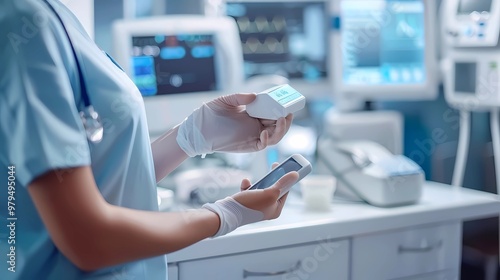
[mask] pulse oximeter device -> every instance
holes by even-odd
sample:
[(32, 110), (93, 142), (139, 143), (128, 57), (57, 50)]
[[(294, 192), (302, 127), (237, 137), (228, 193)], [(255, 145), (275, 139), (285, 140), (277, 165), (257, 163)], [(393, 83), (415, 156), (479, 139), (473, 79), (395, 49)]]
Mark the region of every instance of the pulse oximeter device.
[(286, 117), (288, 114), (293, 113), (304, 108), (306, 100), (304, 96), (288, 84), (276, 86), (259, 93), (254, 101), (246, 106), (246, 111), (251, 117), (263, 119), (277, 120), (282, 117)]

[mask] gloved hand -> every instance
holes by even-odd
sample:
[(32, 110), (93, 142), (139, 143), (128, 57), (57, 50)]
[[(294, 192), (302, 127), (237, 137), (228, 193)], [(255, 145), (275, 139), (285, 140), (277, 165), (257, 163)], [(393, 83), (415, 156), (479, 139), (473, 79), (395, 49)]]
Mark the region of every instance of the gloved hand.
[[(251, 190), (247, 191), (245, 190), (252, 185), (248, 179), (244, 179), (241, 184), (241, 192), (221, 200), (203, 205), (204, 208), (214, 212), (220, 217), (220, 226), (218, 232), (212, 237), (216, 237), (224, 235), (243, 225), (264, 220), (275, 219), (280, 215), (288, 194), (286, 194), (279, 198), (281, 190), (294, 184), (298, 178), (298, 172), (289, 172), (281, 178), (272, 186), (266, 189)], [(279, 164), (275, 163), (273, 169)]]
[(246, 113), (244, 105), (250, 104), (255, 99), (256, 94), (247, 93), (247, 94), (240, 93), (231, 95), (223, 96), (204, 104), (196, 110), (180, 124), (176, 140), (180, 147), (188, 156), (193, 157), (197, 155), (212, 153), (216, 151), (223, 152), (252, 152), (261, 150), (269, 145), (273, 145), (279, 142), (289, 129), (293, 118), (291, 114), (285, 118), (281, 118), (276, 121), (259, 119), (251, 117)]

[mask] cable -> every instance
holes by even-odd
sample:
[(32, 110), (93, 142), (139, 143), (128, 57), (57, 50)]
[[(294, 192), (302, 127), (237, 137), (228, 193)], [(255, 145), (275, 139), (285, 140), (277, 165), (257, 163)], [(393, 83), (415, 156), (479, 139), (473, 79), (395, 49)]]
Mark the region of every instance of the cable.
[[(494, 156), (494, 164), (496, 183), (497, 191), (497, 195), (500, 195), (500, 130), (499, 113), (499, 109), (495, 108), (490, 113), (490, 127), (492, 139), (493, 152)], [(500, 257), (499, 262), (500, 264)], [(500, 253), (500, 247), (499, 250)]]
[(458, 145), (456, 158), (452, 181), (452, 185), (456, 187), (462, 187), (468, 153), (468, 149), (470, 137), (470, 112), (461, 109), (460, 114), (460, 125)]
[(499, 109), (493, 109), (490, 114), (490, 126), (492, 138), (493, 150), (494, 158), (495, 176), (496, 180), (497, 194), (500, 194), (500, 130), (499, 113)]

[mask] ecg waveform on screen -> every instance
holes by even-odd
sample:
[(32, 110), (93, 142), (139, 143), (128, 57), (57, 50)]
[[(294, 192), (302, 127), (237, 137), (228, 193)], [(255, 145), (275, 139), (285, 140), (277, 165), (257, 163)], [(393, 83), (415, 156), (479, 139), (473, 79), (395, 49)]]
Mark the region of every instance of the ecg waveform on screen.
[(270, 36), (265, 38), (262, 43), (258, 38), (254, 37), (249, 37), (242, 45), (244, 54), (283, 54), (288, 52), (288, 42), (286, 38), (280, 40), (274, 37)]
[(271, 19), (267, 19), (266, 17), (262, 16), (258, 16), (253, 20), (249, 18), (245, 16), (237, 19), (237, 24), (241, 33), (267, 33), (284, 32), (287, 27), (286, 19), (282, 16), (275, 16)]
[(325, 1), (241, 1), (227, 1), (226, 10), (227, 14), (235, 19), (239, 30), (242, 47), (246, 76), (252, 76), (262, 74), (278, 74), (293, 78), (307, 79), (312, 81), (326, 76), (327, 36), (327, 29), (329, 22), (325, 12)]

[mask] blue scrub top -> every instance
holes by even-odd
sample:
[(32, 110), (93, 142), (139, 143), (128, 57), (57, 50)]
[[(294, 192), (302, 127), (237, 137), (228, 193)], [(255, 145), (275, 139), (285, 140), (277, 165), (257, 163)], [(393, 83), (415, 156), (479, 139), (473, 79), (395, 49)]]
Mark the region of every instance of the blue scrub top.
[[(80, 60), (90, 99), (104, 123), (104, 135), (101, 143), (88, 143), (78, 111), (82, 106), (77, 68), (66, 34), (54, 12), (41, 0), (0, 0), (0, 62), (0, 211), (0, 279), (167, 279), (167, 265), (165, 256), (141, 260), (89, 273), (82, 272), (69, 261), (55, 246), (41, 220), (27, 191), (27, 187), (31, 181), (49, 170), (60, 170), (59, 175), (64, 178), (64, 168), (90, 165), (100, 192), (108, 203), (130, 208), (157, 211), (156, 182), (144, 107), (140, 93), (131, 80), (94, 43), (73, 14), (57, 0), (49, 0), (64, 22)], [(7, 187), (9, 166), (15, 166), (15, 244), (7, 244), (12, 231), (8, 228)], [(15, 272), (9, 271), (9, 248), (15, 245)]]

